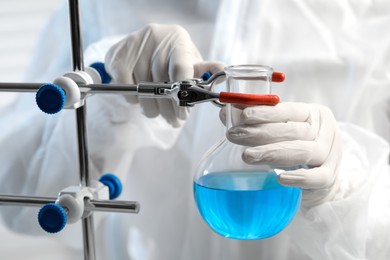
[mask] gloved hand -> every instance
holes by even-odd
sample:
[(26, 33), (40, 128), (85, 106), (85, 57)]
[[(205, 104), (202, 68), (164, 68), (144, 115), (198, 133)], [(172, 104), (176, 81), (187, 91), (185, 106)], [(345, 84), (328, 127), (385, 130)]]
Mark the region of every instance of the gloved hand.
[[(107, 72), (112, 76), (113, 83), (134, 84), (143, 81), (155, 82), (178, 81), (200, 77), (205, 72), (209, 70), (212, 74), (224, 69), (223, 63), (213, 62), (203, 62), (202, 57), (193, 43), (189, 35), (182, 27), (175, 25), (165, 25), (151, 24), (138, 31), (131, 34), (110, 48), (105, 59), (105, 64)], [(139, 102), (143, 109), (143, 113), (150, 118), (156, 117), (161, 114), (172, 126), (176, 127), (180, 126), (180, 120), (187, 119), (189, 108), (179, 107), (172, 100), (166, 99), (139, 98), (136, 96), (125, 95), (126, 99), (131, 103), (135, 103)]]
[(227, 137), (231, 142), (242, 145), (249, 146), (242, 155), (243, 160), (250, 164), (268, 163), (282, 165), (289, 167), (301, 165), (305, 165), (310, 167), (283, 172), (279, 176), (279, 182), (283, 185), (304, 188), (302, 204), (306, 206), (313, 206), (332, 199), (338, 190), (337, 173), (341, 155), (341, 142), (336, 121), (331, 110), (326, 107), (316, 104), (294, 103), (285, 102), (274, 106), (254, 106), (243, 109), (238, 125), (228, 130)]

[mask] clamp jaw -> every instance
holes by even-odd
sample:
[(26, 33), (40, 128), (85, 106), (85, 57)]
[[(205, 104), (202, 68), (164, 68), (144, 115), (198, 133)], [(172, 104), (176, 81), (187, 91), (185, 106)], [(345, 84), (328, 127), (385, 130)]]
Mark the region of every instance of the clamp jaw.
[(211, 91), (214, 85), (218, 79), (225, 77), (225, 73), (222, 71), (215, 74), (208, 78), (204, 78), (205, 74), (204, 73), (203, 79), (197, 79), (185, 81), (182, 81), (180, 85), (180, 90), (178, 93), (178, 106), (193, 106), (200, 103), (211, 101), (215, 104), (219, 106), (224, 106), (219, 100), (218, 102), (219, 94)]
[(137, 85), (137, 89), (138, 95), (142, 97), (159, 98), (171, 98), (176, 102), (178, 106), (193, 106), (196, 104), (208, 101), (218, 100), (218, 94), (213, 92), (207, 89), (210, 89), (212, 84), (210, 83), (210, 88), (205, 84), (199, 79), (191, 79), (179, 82), (167, 83), (156, 83), (142, 82)]
[[(183, 81), (176, 83), (175, 87), (171, 90), (166, 92), (171, 95), (173, 99), (177, 101), (178, 106), (193, 106), (197, 104), (209, 101), (220, 107), (227, 103), (235, 104), (254, 105), (275, 105), (279, 103), (279, 98), (277, 95), (267, 94), (251, 94), (228, 92), (223, 92), (217, 93), (212, 91), (214, 85), (217, 81), (221, 81), (226, 76), (225, 72), (221, 71), (204, 80), (200, 79), (195, 79)], [(272, 81), (280, 82), (284, 81), (285, 75), (279, 72), (274, 72), (272, 75)], [(268, 80), (265, 77), (264, 80)]]

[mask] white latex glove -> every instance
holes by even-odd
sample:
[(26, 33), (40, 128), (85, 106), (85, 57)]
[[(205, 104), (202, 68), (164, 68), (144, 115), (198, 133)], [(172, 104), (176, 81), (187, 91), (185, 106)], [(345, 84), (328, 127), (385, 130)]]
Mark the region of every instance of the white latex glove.
[[(113, 79), (112, 83), (133, 84), (143, 81), (152, 82), (180, 81), (182, 80), (201, 77), (204, 72), (209, 71), (214, 74), (224, 68), (223, 63), (213, 62), (203, 62), (201, 55), (193, 43), (187, 31), (178, 25), (168, 25), (150, 24), (142, 29), (131, 34), (110, 48), (105, 59), (105, 66), (107, 71)], [(153, 118), (161, 114), (172, 126), (176, 127), (180, 126), (180, 120), (187, 119), (189, 108), (178, 107), (173, 100), (158, 98), (160, 99), (144, 98), (135, 96), (125, 95), (126, 99), (131, 103), (140, 103), (143, 109), (143, 113), (148, 117)]]
[(303, 168), (284, 172), (279, 175), (279, 182), (283, 185), (303, 188), (303, 206), (312, 206), (332, 199), (337, 191), (338, 186), (336, 177), (341, 156), (341, 143), (336, 122), (332, 112), (326, 107), (317, 104), (291, 103), (286, 102), (274, 106), (255, 106), (245, 108), (242, 112), (239, 125), (228, 130), (227, 137), (231, 142), (242, 145), (249, 146), (242, 155), (243, 160), (250, 164), (277, 164), (289, 167), (303, 165), (309, 166), (308, 170)]

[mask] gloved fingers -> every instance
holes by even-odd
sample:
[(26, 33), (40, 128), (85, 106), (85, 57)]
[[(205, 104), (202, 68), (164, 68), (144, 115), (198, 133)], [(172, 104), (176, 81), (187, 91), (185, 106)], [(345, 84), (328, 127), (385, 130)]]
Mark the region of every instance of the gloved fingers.
[(105, 57), (105, 68), (107, 72), (111, 77), (113, 83), (125, 84), (129, 84), (136, 83), (132, 72), (134, 68), (134, 63), (129, 64), (128, 60), (126, 58), (129, 54), (133, 48), (128, 48), (129, 39), (133, 36), (129, 36), (115, 44), (110, 48)]
[[(167, 59), (166, 55), (156, 55), (153, 61), (153, 65), (156, 65), (156, 69), (152, 69), (153, 75), (153, 79), (156, 81), (180, 81), (193, 78), (194, 74), (195, 64), (199, 63), (202, 59), (200, 53), (192, 42), (187, 32), (182, 27), (176, 27), (174, 38), (176, 38), (175, 47), (172, 49), (168, 50), (169, 55), (169, 59)], [(159, 100), (158, 103), (160, 107), (160, 113), (172, 126), (176, 127), (180, 126), (179, 120), (186, 120), (189, 114), (189, 108), (183, 107), (179, 107), (174, 100)], [(160, 73), (164, 67), (163, 71), (168, 71), (168, 75), (163, 75)], [(166, 49), (164, 53), (168, 53)], [(164, 77), (169, 76), (168, 79)]]
[[(176, 25), (168, 25), (150, 24), (140, 30), (133, 33), (110, 48), (106, 56), (105, 65), (106, 63), (107, 71), (112, 77), (114, 83), (134, 84), (143, 81), (152, 81), (156, 82), (177, 81), (194, 78), (196, 69), (196, 76), (201, 76), (204, 72), (209, 71), (213, 73), (223, 69), (224, 65), (216, 62), (204, 62), (197, 48), (193, 43), (189, 34), (184, 28)], [(147, 117), (155, 117), (161, 114), (169, 123), (175, 126), (179, 126), (179, 120), (183, 120), (187, 118), (189, 113), (189, 108), (178, 107), (175, 101), (167, 100), (156, 100), (133, 96), (124, 96), (131, 103), (136, 103), (139, 101), (144, 113)]]
[(259, 124), (263, 123), (286, 122), (290, 121), (301, 122), (311, 122), (312, 117), (313, 113), (312, 105), (303, 103), (298, 103), (286, 102), (284, 103), (280, 103), (275, 106), (253, 106), (245, 108), (242, 113), (241, 119), (244, 124)]
[(190, 112), (190, 108), (188, 107), (183, 107), (179, 106), (175, 100), (171, 99), (158, 99), (157, 101), (159, 106), (161, 115), (172, 125), (175, 127), (179, 127), (180, 125), (178, 119), (181, 120), (186, 120), (188, 117)]
[[(259, 106), (245, 108), (244, 110), (235, 109), (238, 113), (234, 116), (235, 126), (230, 129), (227, 134), (227, 138), (231, 141), (238, 144), (250, 146), (255, 146), (268, 144), (287, 141), (302, 140), (310, 141), (317, 139), (321, 141), (323, 137), (319, 135), (320, 127), (329, 123), (320, 121), (324, 120), (320, 106), (302, 104), (298, 103), (284, 103), (275, 107)], [(275, 117), (268, 119), (269, 115), (264, 115), (258, 112), (263, 112), (266, 110)], [(332, 133), (332, 130), (325, 128), (321, 135)], [(290, 110), (294, 112), (290, 116)], [(324, 140), (330, 140), (329, 136)], [(326, 120), (332, 122), (328, 117)], [(260, 122), (255, 125), (254, 122)], [(277, 121), (277, 119), (282, 121)]]
[(132, 104), (136, 104), (139, 103), (138, 96), (136, 95), (124, 95), (126, 101)]
[[(286, 124), (292, 127), (285, 131), (271, 128), (268, 133), (270, 140), (269, 144), (262, 145), (247, 149), (243, 155), (243, 159), (249, 163), (259, 163), (263, 162), (280, 164), (290, 166), (305, 164), (313, 166), (318, 166), (323, 163), (330, 150), (337, 127), (332, 112), (326, 107), (314, 105), (309, 105), (311, 112), (308, 112), (311, 123), (308, 132), (304, 133), (315, 137), (311, 140), (307, 140), (307, 138), (300, 136), (300, 131), (304, 131), (299, 124), (292, 122)], [(258, 143), (265, 143), (262, 136), (261, 127), (267, 124), (260, 125), (246, 126), (242, 129), (239, 125), (239, 131), (246, 130), (245, 134), (249, 134), (248, 140), (244, 137), (237, 140), (239, 134), (235, 136), (228, 133), (228, 138), (233, 138), (232, 140), (244, 143), (250, 146), (254, 146)], [(278, 141), (277, 139), (291, 138), (294, 140)], [(261, 135), (253, 134), (257, 132)]]
[(176, 46), (174, 50), (172, 50), (170, 54), (168, 67), (170, 81), (179, 81), (187, 79), (190, 79), (194, 77), (194, 64), (203, 61), (197, 49), (193, 46), (192, 42), (187, 43), (192, 45), (191, 46), (181, 45)]
[(143, 113), (146, 117), (150, 118), (154, 118), (158, 116), (159, 114), (159, 109), (157, 103), (154, 99), (150, 98), (144, 98), (140, 97), (139, 100), (140, 106), (142, 107)]
[(318, 124), (319, 129), (314, 140), (308, 141), (302, 140), (286, 141), (268, 144), (246, 149), (243, 155), (244, 162), (252, 163), (271, 163), (289, 166), (303, 165), (316, 166), (322, 165), (325, 161), (330, 151), (336, 132), (335, 120), (331, 111), (324, 107), (318, 106), (319, 121)]
[(306, 189), (310, 189), (314, 190), (321, 189), (326, 189), (332, 186), (336, 179), (338, 166), (340, 161), (341, 155), (341, 141), (339, 135), (335, 133), (331, 148), (331, 149), (325, 161), (321, 166), (308, 169), (301, 169), (290, 171), (285, 171), (279, 175), (279, 182), (283, 185), (287, 186), (300, 187)]
[[(154, 82), (169, 82), (168, 67), (168, 60), (165, 54), (170, 51), (166, 50), (160, 50), (155, 53), (152, 58), (151, 73), (153, 83)], [(167, 98), (155, 99), (157, 109), (156, 116), (159, 114), (170, 124), (174, 126), (178, 125), (174, 108), (171, 100)]]
[(317, 105), (312, 105), (315, 106), (318, 110), (319, 120), (318, 125), (319, 129), (318, 130), (317, 137), (315, 138), (315, 142), (317, 143), (320, 150), (319, 153), (327, 156), (332, 148), (332, 144), (337, 136), (337, 126), (336, 121), (331, 110), (328, 108), (323, 106)]
[(176, 105), (172, 100), (168, 99), (158, 99), (156, 100), (158, 107), (159, 111), (161, 115), (168, 123), (174, 127), (179, 127), (180, 125), (179, 121), (178, 120), (178, 111), (177, 113), (175, 107)]
[[(189, 109), (180, 107), (177, 105), (176, 101), (168, 99), (156, 99), (157, 104), (160, 113), (162, 117), (166, 119), (166, 121), (174, 127), (179, 127), (180, 125), (179, 119), (184, 121), (188, 117)], [(170, 80), (168, 73), (168, 64), (171, 60), (170, 58), (169, 62), (164, 55), (156, 54), (153, 59), (152, 66), (152, 71), (151, 69), (152, 77), (154, 82), (166, 82)], [(188, 73), (193, 73), (192, 70)]]
[(219, 112), (219, 117), (221, 122), (226, 126), (226, 106), (225, 106), (221, 108)]
[(178, 118), (182, 120), (186, 120), (188, 117), (190, 113), (190, 108), (188, 107), (183, 107), (177, 106), (176, 108), (177, 110)]
[(334, 179), (333, 177), (334, 175), (331, 170), (331, 169), (323, 165), (322, 166), (309, 169), (305, 169), (303, 168), (298, 170), (288, 171), (281, 173), (278, 177), (281, 184), (286, 186), (299, 187), (305, 189), (322, 189), (328, 187), (332, 184)]
[[(276, 106), (253, 106), (244, 108), (241, 113), (239, 119), (237, 115), (235, 115), (235, 121), (238, 121), (234, 124), (245, 125), (256, 125), (270, 123), (304, 122), (310, 123), (311, 133), (318, 131), (319, 125), (319, 113), (317, 109), (313, 109), (313, 105), (306, 104), (302, 103), (288, 103), (280, 103)], [(219, 116), (221, 121), (226, 125), (226, 107), (223, 107), (220, 111)], [(240, 111), (240, 109), (235, 109), (235, 111)]]
[(228, 130), (227, 135), (228, 140), (234, 143), (247, 146), (256, 146), (274, 143), (287, 141), (302, 140), (310, 141), (316, 138), (318, 129), (307, 122), (289, 122), (283, 123), (273, 123), (253, 125), (240, 125), (233, 127)]
[(215, 74), (221, 71), (223, 71), (226, 66), (224, 63), (216, 61), (203, 61), (194, 64), (194, 76), (195, 78), (199, 78), (206, 72), (210, 72), (211, 74)]
[(147, 26), (135, 32), (134, 32), (121, 40), (110, 48), (105, 57), (105, 67), (108, 73), (111, 76), (114, 83), (125, 84), (134, 84), (143, 81), (149, 81), (151, 76), (147, 77), (150, 73), (151, 51), (152, 46), (150, 46), (151, 38), (153, 38), (153, 26)]
[(189, 107), (180, 107), (176, 102), (176, 101), (168, 99), (157, 99), (157, 105), (158, 105), (161, 116), (166, 119), (167, 122), (174, 127), (179, 127), (181, 124), (179, 120), (185, 120), (187, 119), (189, 115), (190, 109)]
[[(141, 63), (137, 63), (140, 59), (141, 54), (139, 49), (144, 47), (145, 42), (142, 39), (145, 33), (145, 29), (143, 29), (133, 33), (112, 46), (107, 53), (105, 59), (105, 68), (112, 79), (111, 83), (124, 84), (134, 84), (140, 81), (148, 81), (145, 74), (149, 73), (149, 65), (146, 59), (141, 59)], [(135, 104), (139, 102), (137, 95), (124, 95), (125, 99), (130, 103)], [(134, 72), (142, 72), (140, 74)]]
[(249, 164), (274, 164), (291, 167), (293, 166), (302, 165), (318, 166), (323, 164), (328, 153), (328, 149), (321, 147), (317, 141), (308, 141), (296, 140), (294, 141), (288, 141), (275, 143), (259, 146), (247, 148), (242, 155), (244, 161)]
[[(173, 100), (167, 100), (163, 102), (166, 103), (164, 102), (168, 103), (163, 107), (167, 108), (169, 104), (170, 108), (165, 112), (167, 113), (161, 112), (164, 110), (160, 110), (162, 115), (167, 121), (169, 123), (173, 126), (175, 127), (179, 127), (181, 125), (179, 120), (186, 120), (188, 117), (190, 112), (190, 108), (188, 107), (184, 107), (178, 106), (177, 102)], [(172, 120), (173, 118), (174, 116), (174, 120)]]

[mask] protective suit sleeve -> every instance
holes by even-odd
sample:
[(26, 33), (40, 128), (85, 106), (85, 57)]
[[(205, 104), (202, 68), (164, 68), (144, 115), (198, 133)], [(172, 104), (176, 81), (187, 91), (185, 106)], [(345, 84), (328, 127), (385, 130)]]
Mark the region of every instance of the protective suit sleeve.
[(304, 252), (312, 259), (387, 259), (390, 254), (389, 247), (383, 247), (389, 239), (383, 237), (385, 233), (383, 228), (388, 230), (390, 226), (389, 215), (390, 209), (389, 196), (389, 176), (390, 172), (388, 163), (389, 147), (387, 142), (375, 135), (354, 125), (343, 123), (339, 125), (342, 135), (343, 156), (341, 162), (338, 176), (339, 182), (339, 187), (334, 199), (308, 209), (302, 209), (286, 230), (291, 238), (295, 247)]

